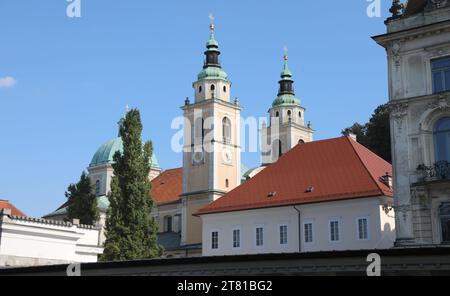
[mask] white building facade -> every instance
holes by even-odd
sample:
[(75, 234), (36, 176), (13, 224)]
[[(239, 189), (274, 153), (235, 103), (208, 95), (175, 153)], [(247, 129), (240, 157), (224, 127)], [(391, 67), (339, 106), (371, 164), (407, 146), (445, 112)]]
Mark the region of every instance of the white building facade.
[(8, 267), (31, 266), (76, 263), (97, 262), (98, 256), (103, 253), (103, 248), (99, 246), (100, 234), (100, 229), (90, 226), (76, 225), (76, 224), (14, 216), (12, 216), (10, 210), (5, 209), (0, 212), (0, 267)]
[(383, 196), (363, 199), (263, 209), (259, 209), (203, 216), (203, 256), (210, 256), (275, 253), (297, 253), (341, 250), (383, 249), (391, 248), (395, 240), (395, 229), (391, 228), (395, 225), (393, 211), (388, 211), (382, 206), (387, 202)]
[(298, 145), (289, 151), (276, 162), (268, 166), (264, 170), (223, 197), (195, 213), (202, 218), (203, 227), (202, 236), (204, 256), (213, 256), (278, 253), (297, 253), (341, 250), (386, 249), (394, 247), (395, 238), (395, 215), (393, 209), (391, 165), (373, 153), (350, 137), (343, 137)]
[(401, 4), (395, 1), (392, 8), (393, 16), (386, 21), (387, 34), (374, 37), (375, 41), (387, 50), (388, 59), (389, 89), (391, 116), (391, 130), (394, 174), (395, 204), (398, 246), (450, 244), (450, 62), (450, 1), (410, 0), (403, 11)]

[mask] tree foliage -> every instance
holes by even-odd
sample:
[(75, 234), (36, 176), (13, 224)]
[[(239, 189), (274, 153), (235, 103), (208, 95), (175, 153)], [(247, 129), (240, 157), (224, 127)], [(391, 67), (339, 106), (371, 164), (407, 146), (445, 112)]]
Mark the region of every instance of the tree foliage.
[(390, 126), (388, 103), (377, 107), (372, 116), (369, 122), (362, 125), (358, 123), (356, 123), (352, 126), (343, 130), (344, 135), (350, 132), (354, 133), (357, 137), (358, 142), (365, 146), (384, 159), (389, 162), (392, 162), (391, 151)]
[(93, 189), (89, 178), (85, 172), (83, 172), (80, 179), (78, 183), (69, 185), (68, 190), (65, 194), (68, 199), (68, 219), (71, 220), (75, 219), (79, 219), (81, 224), (90, 225), (94, 225), (99, 219), (99, 212), (96, 197), (93, 193)]
[(117, 152), (114, 156), (114, 161), (113, 165), (114, 173), (111, 183), (111, 190), (108, 196), (110, 202), (110, 206), (107, 213), (105, 250), (101, 259), (111, 261), (145, 259), (160, 256), (163, 250), (157, 243), (157, 225), (151, 214), (154, 202), (150, 196), (151, 185), (148, 178), (150, 167), (150, 160), (152, 153), (152, 142), (146, 142), (143, 146), (141, 138), (142, 126), (139, 110), (133, 109), (126, 114), (125, 119), (121, 119), (119, 133), (123, 141), (123, 153)]

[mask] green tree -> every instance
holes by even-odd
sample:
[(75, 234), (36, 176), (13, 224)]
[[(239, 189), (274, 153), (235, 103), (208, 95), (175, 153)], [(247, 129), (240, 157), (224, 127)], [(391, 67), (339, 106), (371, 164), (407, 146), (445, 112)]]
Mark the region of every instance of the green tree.
[(352, 133), (356, 135), (357, 137), (357, 141), (361, 144), (367, 147), (369, 142), (366, 134), (367, 132), (367, 125), (362, 125), (358, 123), (354, 123), (351, 127), (344, 129), (342, 132), (343, 135), (347, 135), (348, 133)]
[(368, 139), (368, 147), (375, 153), (390, 163), (392, 161), (391, 152), (390, 124), (388, 104), (378, 106), (367, 125), (367, 130), (366, 134)]
[(362, 125), (360, 123), (356, 123), (351, 127), (344, 129), (342, 132), (345, 136), (349, 131), (355, 134), (359, 143), (365, 146), (385, 160), (389, 162), (392, 162), (391, 151), (390, 124), (388, 104), (384, 104), (377, 107), (372, 116), (369, 122)]
[(93, 189), (89, 178), (84, 171), (81, 176), (80, 180), (77, 184), (73, 184), (69, 185), (68, 190), (65, 194), (68, 199), (68, 220), (79, 219), (81, 224), (90, 225), (94, 225), (98, 221), (99, 217), (99, 210), (98, 210), (96, 197), (93, 193)]
[(157, 243), (157, 225), (151, 214), (154, 202), (150, 196), (151, 185), (148, 178), (150, 167), (150, 160), (152, 153), (152, 142), (146, 142), (143, 146), (141, 138), (142, 126), (139, 110), (134, 109), (126, 113), (125, 119), (121, 119), (119, 133), (123, 141), (123, 153), (116, 152), (113, 165), (114, 173), (111, 183), (111, 190), (108, 196), (110, 204), (107, 214), (106, 225), (106, 237), (104, 253), (102, 257), (103, 261), (114, 261), (144, 259), (157, 257), (162, 254), (162, 249)]

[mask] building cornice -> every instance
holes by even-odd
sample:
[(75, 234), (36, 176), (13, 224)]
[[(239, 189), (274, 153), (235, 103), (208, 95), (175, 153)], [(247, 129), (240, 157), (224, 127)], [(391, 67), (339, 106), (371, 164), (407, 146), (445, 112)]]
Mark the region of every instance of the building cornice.
[(416, 27), (390, 33), (374, 36), (371, 38), (376, 42), (385, 48), (389, 47), (390, 43), (394, 41), (401, 40), (412, 40), (420, 38), (425, 36), (429, 36), (437, 34), (440, 34), (444, 32), (450, 32), (450, 20), (447, 20), (439, 22), (430, 24), (419, 27)]
[(183, 111), (189, 111), (187, 110), (199, 107), (197, 108), (203, 108), (207, 105), (214, 103), (231, 108), (235, 109), (237, 111), (241, 111), (242, 109), (242, 107), (238, 105), (233, 104), (229, 102), (224, 101), (216, 98), (213, 99), (210, 99), (204, 100), (194, 103), (180, 107)]

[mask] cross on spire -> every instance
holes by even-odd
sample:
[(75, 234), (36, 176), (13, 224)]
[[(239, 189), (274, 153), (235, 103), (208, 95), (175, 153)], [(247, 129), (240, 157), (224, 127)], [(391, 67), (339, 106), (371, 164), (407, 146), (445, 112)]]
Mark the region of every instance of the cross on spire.
[(284, 60), (287, 61), (288, 59), (288, 49), (286, 45), (284, 48)]
[(214, 30), (214, 17), (212, 13), (209, 14), (210, 24), (210, 29), (213, 30)]

